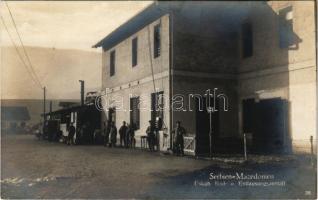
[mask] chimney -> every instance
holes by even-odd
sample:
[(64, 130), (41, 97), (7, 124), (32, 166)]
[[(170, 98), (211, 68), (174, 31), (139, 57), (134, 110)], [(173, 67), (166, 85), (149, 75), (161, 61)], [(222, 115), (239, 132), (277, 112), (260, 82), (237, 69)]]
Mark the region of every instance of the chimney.
[(81, 98), (81, 104), (83, 107), (84, 103), (84, 80), (79, 80), (79, 81), (81, 84), (81, 92), (80, 90)]

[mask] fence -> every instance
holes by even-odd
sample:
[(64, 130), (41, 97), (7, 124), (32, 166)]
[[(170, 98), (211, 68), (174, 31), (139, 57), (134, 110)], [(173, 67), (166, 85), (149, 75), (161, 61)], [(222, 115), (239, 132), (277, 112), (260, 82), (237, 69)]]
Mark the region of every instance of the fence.
[(185, 136), (184, 139), (184, 152), (187, 154), (191, 155), (195, 155), (196, 145), (195, 136)]

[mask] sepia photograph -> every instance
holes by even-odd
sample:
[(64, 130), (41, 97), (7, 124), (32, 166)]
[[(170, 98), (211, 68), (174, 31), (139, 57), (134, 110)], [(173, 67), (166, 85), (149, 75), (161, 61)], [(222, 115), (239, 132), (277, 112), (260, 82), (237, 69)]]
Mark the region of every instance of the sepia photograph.
[(316, 0), (292, 1), (271, 0), (257, 1), (66, 1), (61, 0), (37, 1), (1, 0), (0, 4), (1, 128), (1, 199), (317, 199), (317, 56), (317, 14), (318, 6)]

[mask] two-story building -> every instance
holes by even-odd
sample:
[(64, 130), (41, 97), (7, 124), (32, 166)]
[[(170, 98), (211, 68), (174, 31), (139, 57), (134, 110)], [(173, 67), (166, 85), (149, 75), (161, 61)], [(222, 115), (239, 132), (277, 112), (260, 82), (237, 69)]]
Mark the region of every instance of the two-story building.
[(103, 122), (109, 120), (114, 121), (119, 128), (124, 120), (136, 126), (136, 139), (145, 134), (149, 119), (162, 121), (160, 135), (160, 149), (164, 150), (172, 146), (171, 132), (176, 121), (180, 121), (190, 135), (195, 136), (196, 155), (205, 155), (209, 153), (211, 142), (213, 152), (241, 151), (242, 138), (245, 133), (251, 146), (249, 151), (271, 153), (297, 151), (310, 151), (310, 136), (316, 136), (316, 68), (315, 45), (315, 2), (270, 2), (158, 2), (154, 3), (119, 27), (99, 42), (94, 47), (102, 47), (102, 90), (104, 94), (103, 103), (104, 114)]

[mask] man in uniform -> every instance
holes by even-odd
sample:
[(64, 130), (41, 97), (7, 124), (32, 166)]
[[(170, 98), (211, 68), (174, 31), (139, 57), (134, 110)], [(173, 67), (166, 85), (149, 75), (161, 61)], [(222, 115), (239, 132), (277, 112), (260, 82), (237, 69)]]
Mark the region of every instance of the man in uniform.
[(155, 129), (154, 125), (150, 119), (149, 123), (149, 127), (148, 125), (146, 132), (147, 136), (148, 144), (150, 151), (154, 151), (155, 134)]
[(120, 140), (120, 146), (122, 147), (124, 143), (125, 148), (126, 147), (127, 149), (128, 145), (127, 141), (128, 137), (127, 139), (126, 135), (127, 130), (128, 126), (127, 128), (126, 123), (127, 122), (123, 121), (123, 125), (121, 126), (119, 130)]
[(172, 131), (173, 135), (174, 143), (174, 154), (175, 152), (178, 156), (180, 154), (182, 157), (184, 154), (184, 136), (186, 133), (185, 129), (181, 126), (181, 122), (177, 120), (175, 129)]
[(74, 128), (73, 123), (71, 123), (71, 124), (68, 131), (69, 131), (68, 138), (68, 142), (67, 143), (68, 145), (72, 145), (73, 144), (73, 140), (75, 133), (75, 126)]
[(127, 131), (128, 143), (130, 148), (135, 148), (135, 142), (136, 144), (135, 138), (135, 134), (136, 126), (134, 122), (132, 125), (131, 123), (128, 127)]

